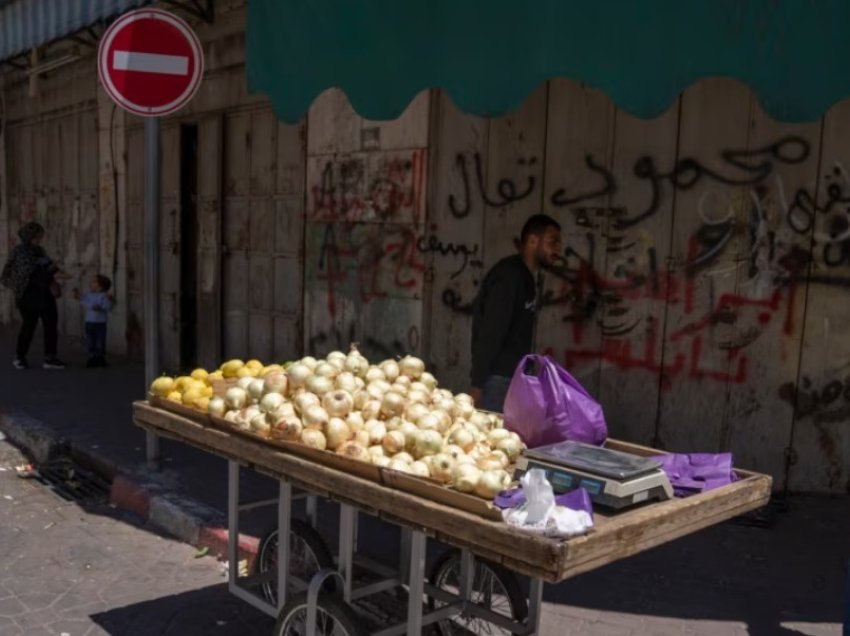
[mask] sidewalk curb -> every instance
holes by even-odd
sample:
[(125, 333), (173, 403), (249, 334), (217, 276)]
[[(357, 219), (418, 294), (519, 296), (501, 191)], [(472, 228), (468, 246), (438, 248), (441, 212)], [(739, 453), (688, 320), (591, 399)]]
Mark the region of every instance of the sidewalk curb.
[[(145, 523), (165, 532), (183, 542), (199, 548), (205, 548), (220, 560), (226, 560), (229, 533), (224, 515), (214, 508), (172, 490), (163, 485), (157, 475), (140, 466), (128, 470), (106, 457), (90, 449), (82, 448), (59, 437), (44, 423), (19, 412), (0, 410), (0, 429), (8, 441), (22, 450), (38, 465), (64, 453), (112, 481), (109, 503), (119, 509), (135, 514)], [(246, 559), (251, 569), (258, 550), (259, 539), (240, 533), (239, 542), (240, 559)]]

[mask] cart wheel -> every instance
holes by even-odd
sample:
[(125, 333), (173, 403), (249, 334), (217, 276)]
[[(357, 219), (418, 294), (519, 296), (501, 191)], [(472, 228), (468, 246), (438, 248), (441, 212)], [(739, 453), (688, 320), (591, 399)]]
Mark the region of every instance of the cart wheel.
[[(528, 614), (527, 603), (516, 576), (507, 569), (485, 560), (476, 559), (470, 600), (477, 605), (520, 623), (524, 621)], [(432, 569), (429, 579), (432, 585), (453, 594), (459, 594), (460, 586), (461, 554), (459, 550), (450, 550), (440, 557)], [(438, 632), (443, 636), (452, 636), (460, 634), (511, 634), (511, 631), (502, 629), (483, 619), (461, 614), (437, 623)], [(428, 601), (430, 609), (439, 608), (445, 604), (430, 597)]]
[(337, 596), (333, 594), (325, 592), (320, 593), (317, 598), (316, 619), (316, 633), (308, 635), (306, 631), (307, 611), (307, 592), (296, 595), (281, 609), (273, 636), (366, 636), (367, 632), (362, 623), (350, 606)]
[[(320, 535), (309, 524), (293, 518), (290, 529), (290, 573), (307, 584), (315, 573), (323, 569), (334, 567), (332, 555)], [(278, 530), (274, 528), (265, 534), (259, 545), (255, 568), (255, 573), (277, 572)], [(266, 600), (274, 606), (277, 602), (277, 580), (273, 579), (262, 583), (262, 593)]]

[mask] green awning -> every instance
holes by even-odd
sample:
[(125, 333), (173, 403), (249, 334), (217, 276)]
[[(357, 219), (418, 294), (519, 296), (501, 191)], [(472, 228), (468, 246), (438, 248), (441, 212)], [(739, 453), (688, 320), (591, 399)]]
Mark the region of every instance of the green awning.
[(444, 88), (463, 111), (483, 116), (496, 116), (515, 110), (540, 83), (560, 75), (603, 89), (622, 110), (647, 119), (663, 113), (684, 89), (705, 76), (731, 76), (751, 86), (767, 113), (782, 121), (816, 121), (830, 106), (850, 94), (850, 39), (845, 33), (850, 20), (850, 0), (516, 0), (248, 0), (247, 63), (250, 89), (268, 94), (280, 119), (289, 122), (300, 120), (316, 96), (330, 87), (343, 88), (354, 108), (367, 119), (392, 119), (400, 115), (413, 97), (425, 88)]

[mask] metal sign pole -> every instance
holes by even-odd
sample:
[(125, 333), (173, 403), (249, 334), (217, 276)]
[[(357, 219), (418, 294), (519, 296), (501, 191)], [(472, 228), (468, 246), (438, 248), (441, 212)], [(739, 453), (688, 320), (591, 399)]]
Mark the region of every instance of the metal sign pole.
[[(145, 335), (145, 366), (146, 392), (159, 373), (159, 247), (160, 223), (159, 206), (160, 184), (160, 122), (158, 117), (147, 117), (144, 124), (144, 143), (145, 259), (144, 297), (145, 317), (144, 329)], [(146, 458), (149, 469), (158, 469), (160, 458), (159, 436), (149, 431), (146, 434)]]

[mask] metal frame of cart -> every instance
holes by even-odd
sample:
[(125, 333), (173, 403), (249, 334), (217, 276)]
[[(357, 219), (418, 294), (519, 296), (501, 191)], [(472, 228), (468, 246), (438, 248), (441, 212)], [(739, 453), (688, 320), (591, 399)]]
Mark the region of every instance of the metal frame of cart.
[[(375, 632), (371, 636), (420, 635), (423, 626), (464, 613), (477, 617), (520, 636), (531, 636), (538, 633), (544, 581), (538, 577), (531, 578), (530, 594), (527, 599), (528, 617), (520, 623), (471, 602), (475, 556), (467, 549), (462, 550), (459, 594), (453, 595), (426, 582), (425, 564), (427, 536), (423, 531), (402, 526), (402, 544), (398, 572), (356, 554), (358, 509), (351, 505), (340, 503), (339, 560), (337, 569), (324, 569), (316, 573), (310, 581), (293, 580), (289, 571), (289, 541), (279, 539), (290, 536), (292, 517), (292, 504), (300, 497), (306, 497), (308, 515), (316, 527), (316, 494), (295, 493), (292, 484), (286, 479), (279, 480), (279, 499), (241, 504), (240, 499), (240, 463), (229, 459), (228, 466), (228, 591), (273, 618), (278, 618), (287, 603), (290, 586), (308, 590), (306, 634), (315, 634), (318, 596), (328, 579), (337, 579), (342, 586), (342, 598), (346, 603), (406, 584), (408, 591), (406, 621)], [(278, 509), (277, 522), (278, 536), (277, 573), (270, 573), (277, 578), (277, 604), (273, 605), (252, 590), (262, 583), (268, 574), (240, 577), (238, 543), (240, 513), (261, 506), (276, 504)], [(382, 576), (381, 580), (355, 588), (352, 577), (354, 562)], [(446, 604), (427, 612), (423, 607), (423, 598), (425, 594)]]

